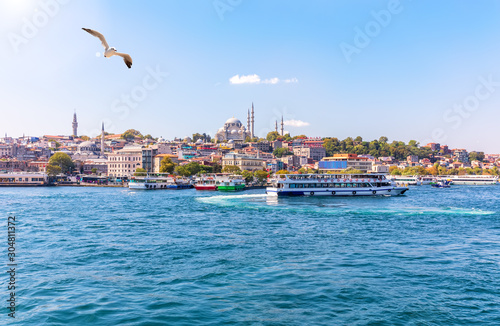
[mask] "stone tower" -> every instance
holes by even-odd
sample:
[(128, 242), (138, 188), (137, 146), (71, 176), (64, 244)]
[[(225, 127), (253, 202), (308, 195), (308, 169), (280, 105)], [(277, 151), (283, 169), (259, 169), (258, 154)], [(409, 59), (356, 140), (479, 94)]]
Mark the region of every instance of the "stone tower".
[(252, 101), (251, 119), (251, 138), (253, 139), (255, 137), (254, 130), (254, 106)]
[(104, 141), (105, 139), (104, 124), (102, 121), (102, 125), (101, 140), (101, 156), (104, 156), (104, 152), (105, 146)]
[(77, 129), (78, 125), (76, 112), (75, 111), (73, 118), (72, 126), (73, 130), (73, 137), (75, 137), (76, 138), (78, 134), (77, 131)]
[(283, 117), (282, 115), (281, 124), (281, 136), (284, 136), (284, 124)]

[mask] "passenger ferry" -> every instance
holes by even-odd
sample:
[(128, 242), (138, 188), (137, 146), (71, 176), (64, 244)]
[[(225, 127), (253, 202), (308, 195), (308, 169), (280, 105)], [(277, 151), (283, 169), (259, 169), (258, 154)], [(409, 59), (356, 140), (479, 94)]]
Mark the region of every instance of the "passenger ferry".
[(444, 175), (438, 177), (438, 179), (445, 180), (451, 180), (453, 185), (496, 185), (498, 182), (498, 176), (486, 175)]
[(426, 175), (428, 176), (420, 176), (420, 181), (421, 185), (428, 185), (433, 184), (437, 182), (436, 177)]
[(230, 176), (226, 179), (225, 180), (221, 180), (217, 186), (217, 190), (220, 191), (240, 191), (245, 189), (245, 183), (243, 179), (238, 175), (234, 175), (236, 176)]
[(21, 173), (0, 173), (0, 186), (45, 186), (49, 185), (48, 175), (44, 173), (32, 173), (25, 172)]
[(408, 189), (407, 187), (397, 187), (392, 183), (382, 174), (362, 174), (358, 175), (340, 174), (287, 174), (285, 175), (278, 175), (272, 182), (272, 186), (265, 189), (266, 193), (271, 196), (371, 196), (390, 195), (392, 196), (404, 194)]
[(201, 190), (216, 191), (218, 186), (223, 180), (227, 180), (230, 174), (226, 173), (211, 173), (213, 174), (209, 174), (203, 175), (197, 178), (194, 186), (196, 190)]
[(158, 174), (158, 175), (142, 177), (133, 177), (129, 182), (129, 189), (151, 190), (168, 189), (187, 189), (193, 187), (187, 179), (181, 177), (165, 176)]
[(395, 182), (396, 184), (418, 186), (416, 185), (421, 185), (421, 182), (419, 176), (412, 176), (392, 175), (388, 175), (387, 178), (388, 179)]

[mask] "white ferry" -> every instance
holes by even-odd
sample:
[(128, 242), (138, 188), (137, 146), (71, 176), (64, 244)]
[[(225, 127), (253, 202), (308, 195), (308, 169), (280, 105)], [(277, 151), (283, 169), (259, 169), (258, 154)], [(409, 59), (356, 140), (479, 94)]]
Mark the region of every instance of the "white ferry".
[(409, 189), (406, 187), (398, 187), (393, 184), (382, 174), (362, 174), (358, 175), (340, 174), (288, 174), (286, 175), (278, 175), (272, 182), (272, 186), (265, 189), (266, 193), (271, 196), (367, 196), (392, 195), (402, 195)]
[(44, 173), (34, 173), (25, 172), (21, 173), (0, 173), (0, 186), (47, 186), (49, 183), (48, 175)]
[(433, 184), (437, 182), (436, 177), (427, 175), (423, 175), (421, 176), (420, 177), (420, 181), (421, 185), (428, 185)]
[(148, 190), (171, 189), (186, 189), (194, 187), (185, 178), (179, 177), (157, 175), (153, 176), (148, 176), (142, 177), (134, 177), (130, 180), (129, 185), (129, 189)]
[(484, 175), (443, 175), (438, 177), (438, 179), (443, 180), (451, 180), (453, 185), (496, 185), (498, 182), (498, 176)]
[(388, 179), (395, 182), (396, 184), (416, 186), (421, 184), (421, 182), (419, 176), (412, 176), (394, 175), (388, 175), (387, 178)]

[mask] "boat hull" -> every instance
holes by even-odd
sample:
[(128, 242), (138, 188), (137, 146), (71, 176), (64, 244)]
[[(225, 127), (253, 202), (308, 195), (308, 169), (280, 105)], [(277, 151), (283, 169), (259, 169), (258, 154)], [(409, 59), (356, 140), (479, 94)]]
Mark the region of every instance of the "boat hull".
[(284, 189), (280, 189), (272, 187), (266, 188), (266, 193), (271, 196), (276, 196), (280, 197), (289, 196), (354, 196), (393, 196), (402, 195), (409, 189), (406, 187), (382, 187), (375, 189), (357, 188), (333, 190), (316, 188), (318, 189), (308, 189), (307, 191), (299, 190), (301, 191), (294, 190), (292, 191)]
[(196, 185), (194, 186), (196, 190), (209, 191), (216, 191), (217, 189), (216, 185)]
[(246, 185), (235, 185), (223, 186), (219, 185), (217, 188), (218, 191), (224, 191), (229, 192), (240, 191), (244, 190), (245, 186)]

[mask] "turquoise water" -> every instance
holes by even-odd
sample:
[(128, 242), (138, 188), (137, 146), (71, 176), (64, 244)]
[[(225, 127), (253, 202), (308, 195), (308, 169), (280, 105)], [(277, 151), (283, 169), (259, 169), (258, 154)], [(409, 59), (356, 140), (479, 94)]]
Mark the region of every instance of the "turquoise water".
[[(123, 188), (0, 188), (0, 213), (4, 221), (2, 234), (6, 235), (7, 214), (15, 214), (17, 218), (17, 325), (500, 325), (500, 186), (455, 186), (449, 189), (434, 189), (430, 186), (412, 187), (406, 196), (386, 198), (299, 198), (269, 199), (259, 190), (228, 194), (190, 190), (174, 191), (133, 191)], [(7, 274), (1, 273), (0, 301), (7, 300)], [(12, 322), (3, 308), (0, 321)], [(1, 263), (7, 266), (6, 245)]]

